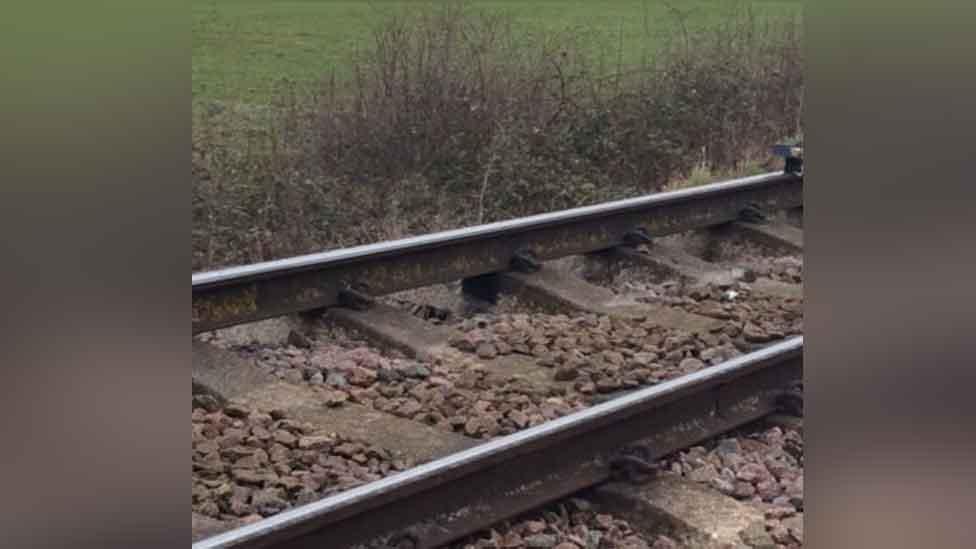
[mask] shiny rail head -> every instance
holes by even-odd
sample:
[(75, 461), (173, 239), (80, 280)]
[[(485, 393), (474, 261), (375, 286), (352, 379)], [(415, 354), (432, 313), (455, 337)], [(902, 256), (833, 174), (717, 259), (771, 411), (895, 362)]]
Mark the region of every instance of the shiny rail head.
[(568, 223), (585, 219), (669, 203), (674, 203), (783, 182), (796, 181), (798, 176), (776, 172), (725, 181), (684, 189), (609, 202), (481, 225), (389, 241), (298, 256), (277, 260), (191, 274), (191, 288), (196, 290), (314, 268), (355, 261), (362, 258), (396, 254), (427, 247), (433, 247), (468, 240), (521, 232), (546, 226)]
[(479, 463), (497, 463), (507, 453), (517, 453), (520, 449), (579, 430), (588, 431), (590, 427), (609, 420), (619, 420), (639, 413), (657, 400), (693, 391), (697, 388), (755, 369), (802, 357), (804, 336), (797, 336), (685, 376), (655, 385), (563, 417), (477, 446), (315, 502), (283, 512), (255, 523), (202, 540), (192, 545), (193, 549), (240, 549), (269, 546), (265, 540), (290, 529), (323, 520), (331, 514), (338, 514), (354, 506), (367, 504), (371, 499), (385, 504), (385, 498), (398, 491), (411, 488), (416, 492), (455, 479), (457, 475), (477, 468)]

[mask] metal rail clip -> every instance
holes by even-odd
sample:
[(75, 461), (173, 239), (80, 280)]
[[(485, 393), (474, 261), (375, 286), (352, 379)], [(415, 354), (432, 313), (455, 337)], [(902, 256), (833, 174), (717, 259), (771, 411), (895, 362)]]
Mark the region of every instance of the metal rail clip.
[(750, 204), (739, 213), (739, 219), (744, 222), (756, 224), (762, 224), (768, 221), (768, 217), (760, 205), (753, 203)]
[(785, 163), (784, 172), (799, 175), (803, 175), (803, 147), (801, 142), (795, 145), (778, 144), (774, 146), (772, 150), (773, 155), (785, 158)]
[(623, 245), (629, 247), (636, 247), (643, 244), (649, 244), (653, 241), (651, 235), (645, 227), (638, 227), (626, 233), (623, 237)]
[(658, 467), (653, 458), (653, 452), (649, 444), (638, 442), (624, 447), (610, 461), (612, 476), (618, 480), (641, 484), (647, 483), (655, 478), (658, 472)]
[(804, 402), (803, 397), (802, 386), (798, 386), (790, 389), (777, 396), (776, 401), (776, 407), (782, 413), (796, 417), (803, 417)]
[(516, 251), (511, 261), (511, 265), (512, 269), (518, 272), (528, 274), (537, 272), (542, 269), (542, 264), (531, 250), (526, 248), (522, 248)]
[(363, 284), (357, 283), (355, 284), (347, 284), (339, 290), (338, 299), (339, 304), (344, 307), (359, 311), (364, 311), (375, 305), (375, 300), (368, 292), (368, 288)]

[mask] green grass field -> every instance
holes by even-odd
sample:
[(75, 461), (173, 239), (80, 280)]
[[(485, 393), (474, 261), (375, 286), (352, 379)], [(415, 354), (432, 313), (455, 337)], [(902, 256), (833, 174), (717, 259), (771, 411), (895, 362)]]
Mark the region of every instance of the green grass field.
[[(370, 29), (385, 16), (401, 10), (414, 11), (425, 2), (408, 0), (192, 0), (192, 93), (194, 101), (219, 101), (231, 103), (267, 104), (281, 81), (293, 82), (300, 89), (311, 89), (334, 71), (340, 80), (346, 76), (350, 61), (358, 50), (369, 47)], [(579, 29), (599, 55), (612, 56), (609, 62), (616, 62), (618, 50), (622, 51), (624, 64), (639, 62), (645, 54), (652, 55), (658, 38), (678, 21), (670, 4), (682, 12), (690, 26), (705, 25), (720, 20), (738, 0), (606, 0), (528, 1), (479, 0), (468, 2), (476, 7), (510, 13), (530, 30), (558, 31)], [(788, 16), (800, 13), (801, 0), (767, 1), (749, 0), (756, 13), (763, 16)]]

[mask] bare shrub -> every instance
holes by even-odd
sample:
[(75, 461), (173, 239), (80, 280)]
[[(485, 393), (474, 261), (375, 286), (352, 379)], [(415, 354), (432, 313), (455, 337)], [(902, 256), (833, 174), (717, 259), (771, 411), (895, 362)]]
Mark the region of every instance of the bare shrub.
[(772, 141), (801, 132), (803, 69), (798, 21), (758, 19), (745, 7), (702, 32), (680, 24), (658, 54), (639, 67), (617, 65), (611, 72), (581, 39), (581, 28), (550, 34), (526, 32), (507, 17), (451, 3), (409, 16), (392, 17), (376, 27), (371, 46), (355, 62), (352, 80), (343, 86), (330, 77), (314, 102), (286, 95), (269, 126), (244, 144), (213, 133), (216, 122), (204, 119), (194, 141), (194, 269), (204, 268), (411, 235), (657, 191), (678, 178), (696, 182), (704, 172), (724, 173), (764, 156)]

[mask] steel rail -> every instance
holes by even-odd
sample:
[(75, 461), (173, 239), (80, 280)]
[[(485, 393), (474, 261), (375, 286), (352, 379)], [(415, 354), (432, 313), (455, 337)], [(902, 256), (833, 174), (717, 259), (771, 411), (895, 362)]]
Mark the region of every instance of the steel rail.
[(378, 295), (507, 270), (516, 253), (527, 250), (542, 261), (611, 248), (625, 242), (627, 235), (639, 230), (652, 237), (717, 225), (737, 219), (742, 211), (753, 206), (774, 211), (802, 206), (802, 176), (784, 173), (771, 173), (691, 188), (397, 240), (200, 273), (192, 274), (192, 334), (247, 322), (336, 305), (343, 289), (357, 288), (369, 294)]
[(641, 458), (654, 460), (776, 411), (779, 397), (802, 379), (803, 337), (796, 337), (692, 374), (653, 386), (564, 417), (469, 449), (196, 543), (193, 549), (274, 549), (368, 547), (407, 547), (418, 549), (438, 547), (549, 502), (612, 478), (614, 458), (631, 448), (642, 448)]

